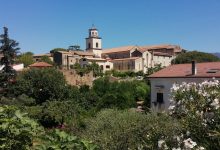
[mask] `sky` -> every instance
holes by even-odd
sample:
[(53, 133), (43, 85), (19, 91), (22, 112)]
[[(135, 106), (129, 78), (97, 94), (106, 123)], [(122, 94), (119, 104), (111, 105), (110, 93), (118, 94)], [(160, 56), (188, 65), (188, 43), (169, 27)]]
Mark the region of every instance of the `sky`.
[(1, 0), (0, 6), (0, 32), (2, 35), (4, 26), (8, 27), (9, 31), (9, 37), (19, 42), (20, 52), (33, 51), (35, 54), (46, 53), (55, 48), (67, 48), (71, 45), (80, 45), (81, 49), (85, 49), (85, 38), (88, 37), (88, 30), (94, 24), (99, 31), (99, 34), (102, 38), (103, 49), (131, 45), (140, 45), (138, 46), (161, 44), (171, 44), (178, 45), (187, 50), (197, 50), (205, 52), (220, 52), (220, 0)]

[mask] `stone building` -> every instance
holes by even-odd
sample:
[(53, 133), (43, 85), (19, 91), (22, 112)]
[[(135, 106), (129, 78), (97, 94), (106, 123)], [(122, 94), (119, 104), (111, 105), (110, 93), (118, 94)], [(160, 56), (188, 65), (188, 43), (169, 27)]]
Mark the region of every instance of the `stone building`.
[(149, 67), (153, 67), (158, 64), (160, 64), (164, 67), (169, 66), (171, 62), (178, 54), (182, 52), (181, 46), (165, 44), (164, 45), (142, 46), (126, 46), (107, 49), (102, 49), (102, 39), (99, 35), (98, 30), (93, 26), (88, 32), (88, 37), (84, 40), (86, 40), (86, 51), (61, 51), (54, 53), (54, 61), (57, 65), (69, 68), (70, 66), (76, 63), (80, 63), (82, 67), (83, 66), (90, 63), (94, 62), (98, 64), (104, 70), (102, 71), (110, 70), (114, 69), (120, 71), (142, 71), (146, 72)]

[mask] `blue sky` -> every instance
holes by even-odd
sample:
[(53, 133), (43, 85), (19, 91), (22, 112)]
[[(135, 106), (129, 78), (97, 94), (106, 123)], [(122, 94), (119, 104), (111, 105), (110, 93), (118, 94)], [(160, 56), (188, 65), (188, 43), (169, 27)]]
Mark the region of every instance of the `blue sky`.
[(220, 52), (220, 0), (12, 0), (1, 0), (0, 14), (0, 30), (3, 34), (3, 26), (8, 26), (10, 38), (14, 39), (20, 43), (21, 52), (30, 51), (34, 52), (35, 54), (48, 52), (51, 49), (59, 47), (66, 48), (71, 45), (78, 44), (84, 49), (85, 47), (85, 39), (88, 35), (88, 29), (94, 24), (99, 29), (99, 33), (103, 40), (103, 48), (108, 48), (129, 45), (137, 45), (172, 44), (180, 45), (182, 48), (190, 50), (198, 50), (208, 52)]

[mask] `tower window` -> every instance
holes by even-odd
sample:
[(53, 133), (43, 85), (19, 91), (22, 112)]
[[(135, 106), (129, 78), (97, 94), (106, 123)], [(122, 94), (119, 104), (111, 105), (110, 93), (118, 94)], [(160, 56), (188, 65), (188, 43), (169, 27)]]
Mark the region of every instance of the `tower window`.
[(91, 48), (91, 44), (89, 42), (88, 44), (88, 48), (90, 49)]
[(96, 48), (98, 48), (98, 41), (96, 44)]

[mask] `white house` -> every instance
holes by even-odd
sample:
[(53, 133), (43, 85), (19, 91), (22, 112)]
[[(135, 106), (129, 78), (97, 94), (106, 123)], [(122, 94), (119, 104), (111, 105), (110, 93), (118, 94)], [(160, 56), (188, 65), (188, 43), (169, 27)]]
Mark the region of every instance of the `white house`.
[(151, 85), (151, 108), (155, 111), (160, 111), (167, 110), (170, 104), (170, 96), (171, 92), (170, 90), (174, 83), (180, 84), (183, 82), (194, 82), (199, 83), (204, 81), (205, 80), (212, 80), (212, 78), (215, 78), (220, 80), (220, 62), (214, 62), (198, 63), (196, 64), (193, 60), (192, 64), (182, 64), (172, 65), (157, 72), (149, 76), (150, 81)]

